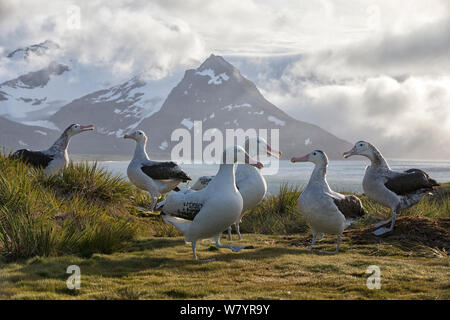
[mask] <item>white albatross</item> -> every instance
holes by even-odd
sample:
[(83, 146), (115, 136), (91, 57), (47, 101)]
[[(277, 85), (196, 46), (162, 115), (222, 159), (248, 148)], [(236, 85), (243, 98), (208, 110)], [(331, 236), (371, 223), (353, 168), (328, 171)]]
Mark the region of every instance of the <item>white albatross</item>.
[(64, 130), (64, 131), (61, 135), (51, 147), (45, 150), (37, 151), (32, 151), (25, 149), (20, 149), (13, 153), (12, 158), (19, 158), (24, 162), (35, 167), (43, 168), (46, 176), (50, 175), (55, 173), (66, 166), (69, 162), (68, 150), (67, 151), (70, 140), (73, 136), (86, 131), (94, 130), (94, 126), (92, 125), (83, 126), (78, 124), (72, 124)]
[(177, 185), (192, 179), (177, 165), (177, 164), (171, 161), (167, 162), (153, 161), (149, 159), (146, 150), (147, 137), (143, 131), (138, 130), (133, 133), (125, 135), (124, 139), (132, 139), (136, 141), (136, 146), (133, 158), (130, 163), (127, 169), (127, 175), (130, 181), (138, 188), (148, 191), (152, 198), (151, 211), (153, 211), (156, 205), (157, 200), (165, 193), (169, 192), (172, 190), (177, 189)]
[(197, 260), (196, 249), (196, 244), (198, 240), (205, 239), (214, 239), (218, 248), (228, 248), (235, 252), (239, 251), (246, 247), (229, 245), (220, 245), (220, 234), (238, 219), (242, 211), (243, 203), (242, 197), (236, 187), (235, 180), (235, 163), (243, 160), (244, 163), (255, 164), (259, 166), (264, 166), (248, 155), (242, 147), (238, 146), (234, 146), (225, 150), (223, 154), (223, 160), (218, 172), (206, 187), (199, 191), (194, 191), (189, 189), (183, 192), (170, 192), (163, 203), (157, 204), (162, 208), (161, 212), (163, 219), (173, 225), (184, 234), (186, 242), (192, 242), (193, 259)]
[(311, 251), (318, 235), (320, 237), (325, 233), (337, 235), (337, 245), (335, 253), (339, 252), (339, 248), (342, 234), (347, 227), (357, 218), (365, 214), (365, 212), (360, 200), (356, 197), (352, 195), (347, 196), (333, 191), (329, 186), (326, 179), (326, 172), (328, 164), (328, 159), (325, 153), (319, 150), (315, 150), (310, 153), (302, 157), (293, 157), (290, 162), (311, 162), (316, 164), (308, 183), (298, 200), (298, 206), (307, 223), (313, 231), (313, 237), (311, 245), (307, 251)]
[[(255, 165), (243, 164), (238, 164), (236, 170), (236, 185), (243, 199), (243, 208), (241, 214), (238, 219), (234, 224), (239, 240), (243, 239), (240, 233), (240, 224), (244, 215), (247, 211), (256, 207), (264, 198), (267, 191), (267, 184), (265, 179), (261, 172), (261, 168)], [(258, 137), (254, 138), (247, 138), (244, 146), (247, 153), (256, 160), (259, 154), (266, 154), (277, 159), (281, 158), (282, 153), (280, 151), (272, 149), (272, 148), (263, 137)], [(214, 176), (201, 176), (191, 188), (193, 190), (200, 190), (206, 187), (213, 177)], [(228, 237), (231, 241), (231, 233), (232, 229), (231, 225), (228, 229)]]
[(393, 214), (389, 220), (380, 222), (374, 226), (377, 228), (390, 222), (392, 223), (389, 228), (382, 227), (374, 231), (373, 234), (380, 235), (393, 230), (396, 217), (400, 210), (409, 208), (417, 203), (435, 187), (440, 185), (436, 181), (432, 179), (423, 171), (419, 169), (410, 169), (404, 172), (392, 171), (387, 162), (374, 145), (364, 141), (360, 141), (355, 144), (353, 148), (343, 154), (344, 158), (356, 155), (366, 156), (371, 162), (371, 165), (366, 167), (365, 173), (362, 184), (364, 192), (368, 197), (384, 206), (391, 208)]

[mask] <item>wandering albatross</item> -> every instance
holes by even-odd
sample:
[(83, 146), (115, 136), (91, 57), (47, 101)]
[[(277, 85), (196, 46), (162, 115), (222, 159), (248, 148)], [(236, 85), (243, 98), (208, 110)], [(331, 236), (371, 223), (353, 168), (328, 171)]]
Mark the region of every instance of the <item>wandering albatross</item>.
[(52, 146), (48, 149), (39, 151), (32, 151), (25, 149), (20, 149), (13, 153), (12, 158), (19, 158), (24, 162), (32, 166), (45, 169), (44, 170), (45, 175), (50, 175), (65, 167), (69, 162), (69, 158), (67, 150), (71, 138), (75, 135), (85, 131), (94, 130), (94, 125), (88, 125), (84, 126), (77, 124), (73, 124), (66, 128), (65, 130)]
[(308, 183), (298, 200), (298, 206), (307, 223), (313, 231), (313, 237), (311, 245), (308, 249), (310, 252), (315, 243), (317, 236), (321, 237), (323, 233), (337, 234), (337, 247), (334, 253), (338, 252), (343, 231), (357, 218), (365, 214), (365, 211), (360, 201), (356, 196), (350, 195), (344, 195), (331, 190), (326, 179), (326, 172), (328, 164), (328, 159), (325, 153), (319, 150), (315, 150), (310, 153), (302, 157), (293, 157), (290, 162), (311, 162), (316, 164)]
[(173, 192), (169, 193), (163, 205), (159, 204), (162, 208), (161, 213), (164, 220), (172, 224), (180, 231), (184, 234), (186, 242), (192, 242), (193, 259), (197, 260), (196, 249), (197, 240), (214, 238), (217, 248), (230, 248), (233, 252), (237, 252), (246, 247), (229, 245), (220, 245), (220, 239), (221, 233), (225, 230), (239, 218), (243, 207), (243, 199), (236, 187), (235, 180), (235, 164), (237, 161), (246, 163), (253, 164), (263, 167), (262, 163), (258, 162), (248, 155), (242, 147), (238, 146), (234, 146), (226, 149), (223, 154), (223, 160), (218, 172), (206, 187), (199, 191), (188, 190), (179, 192)]
[(177, 185), (192, 179), (173, 161), (165, 162), (154, 161), (150, 160), (146, 152), (147, 137), (143, 131), (138, 130), (133, 133), (124, 136), (125, 139), (132, 139), (136, 141), (136, 146), (134, 155), (127, 169), (127, 174), (130, 181), (138, 188), (148, 191), (152, 197), (151, 211), (153, 211), (157, 201), (161, 196), (163, 194), (173, 190), (178, 190)]
[(371, 165), (366, 167), (365, 173), (362, 184), (364, 192), (371, 199), (389, 208), (393, 211), (392, 217), (386, 221), (382, 221), (374, 226), (379, 227), (391, 222), (389, 228), (382, 227), (372, 232), (376, 235), (380, 235), (393, 230), (397, 214), (399, 214), (401, 210), (409, 208), (418, 203), (425, 195), (430, 194), (434, 187), (439, 185), (436, 181), (432, 179), (423, 171), (419, 169), (410, 169), (404, 172), (393, 171), (378, 149), (370, 143), (363, 141), (358, 141), (352, 149), (343, 154), (344, 158), (356, 155), (366, 156), (371, 162)]
[[(242, 164), (238, 164), (236, 170), (236, 185), (243, 199), (243, 209), (238, 220), (234, 223), (239, 240), (242, 239), (239, 226), (245, 213), (249, 210), (254, 208), (263, 200), (267, 190), (267, 184), (265, 179), (261, 172), (260, 168), (254, 165)], [(256, 159), (259, 154), (266, 154), (277, 159), (281, 158), (282, 152), (273, 149), (264, 138), (260, 137), (255, 138), (247, 138), (244, 145), (246, 152), (252, 157)], [(200, 190), (206, 187), (213, 178), (215, 176), (201, 176), (191, 188), (193, 190)], [(231, 225), (228, 229), (228, 237), (231, 241)]]

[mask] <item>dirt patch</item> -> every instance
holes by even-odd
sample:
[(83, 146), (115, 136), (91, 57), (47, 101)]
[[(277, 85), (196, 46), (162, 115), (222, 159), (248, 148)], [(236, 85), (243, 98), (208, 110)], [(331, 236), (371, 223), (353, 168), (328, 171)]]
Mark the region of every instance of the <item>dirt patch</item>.
[(353, 243), (362, 244), (367, 244), (389, 242), (401, 242), (407, 244), (416, 244), (447, 251), (448, 253), (450, 250), (450, 218), (438, 218), (434, 219), (422, 217), (399, 217), (396, 221), (394, 230), (380, 236), (376, 236), (371, 233), (376, 229), (372, 226), (361, 229), (348, 230), (343, 234), (347, 237), (350, 238)]

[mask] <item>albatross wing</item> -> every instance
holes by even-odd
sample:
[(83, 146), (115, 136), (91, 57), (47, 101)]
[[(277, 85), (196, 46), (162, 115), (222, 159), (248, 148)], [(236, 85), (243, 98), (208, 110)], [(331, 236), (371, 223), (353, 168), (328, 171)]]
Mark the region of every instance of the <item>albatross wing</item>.
[(333, 198), (335, 204), (338, 208), (340, 212), (344, 215), (346, 219), (355, 218), (363, 216), (365, 213), (364, 207), (363, 207), (361, 202), (360, 199), (353, 195), (348, 195), (341, 199)]
[(203, 198), (202, 196), (203, 192), (193, 191), (188, 189), (182, 192), (171, 192), (166, 199), (161, 207), (162, 210), (161, 215), (168, 215), (180, 218), (187, 220), (192, 221), (202, 208), (204, 204)]
[(422, 189), (427, 190), (432, 190), (436, 186), (440, 186), (435, 180), (430, 178), (427, 173), (419, 169), (410, 169), (392, 178), (388, 179), (385, 185), (387, 188), (398, 195), (405, 195), (409, 194), (414, 193)]
[(152, 162), (154, 163), (142, 165), (141, 169), (146, 175), (155, 180), (167, 180), (174, 179), (181, 180), (185, 182), (192, 179), (175, 163), (173, 162)]
[(46, 168), (48, 165), (54, 158), (53, 156), (49, 155), (39, 151), (32, 151), (25, 149), (20, 149), (13, 153), (12, 157), (18, 159), (20, 159), (27, 164), (31, 165), (35, 167)]

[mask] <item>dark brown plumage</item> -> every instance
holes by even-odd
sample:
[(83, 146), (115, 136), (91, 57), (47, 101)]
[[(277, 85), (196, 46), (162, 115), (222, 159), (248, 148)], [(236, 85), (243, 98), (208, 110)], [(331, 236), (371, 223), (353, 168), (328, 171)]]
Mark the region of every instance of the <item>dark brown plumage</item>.
[(414, 193), (420, 190), (427, 191), (432, 191), (434, 186), (440, 186), (435, 180), (430, 178), (427, 173), (419, 169), (410, 169), (395, 177), (388, 180), (385, 184), (387, 188), (398, 195), (405, 195), (409, 194)]
[(151, 178), (155, 180), (180, 179), (184, 182), (192, 179), (175, 163), (173, 162), (162, 162), (154, 164), (141, 167), (142, 171)]
[(347, 219), (351, 218), (355, 218), (363, 216), (366, 213), (359, 198), (353, 195), (349, 195), (342, 199), (334, 199), (334, 203), (335, 203), (339, 210)]
[(20, 149), (13, 153), (12, 156), (13, 159), (21, 159), (24, 163), (40, 168), (46, 168), (50, 162), (54, 159), (54, 157), (43, 153), (39, 151), (32, 151), (25, 149)]

